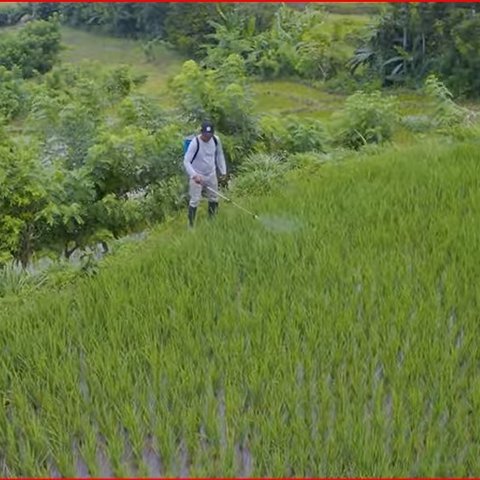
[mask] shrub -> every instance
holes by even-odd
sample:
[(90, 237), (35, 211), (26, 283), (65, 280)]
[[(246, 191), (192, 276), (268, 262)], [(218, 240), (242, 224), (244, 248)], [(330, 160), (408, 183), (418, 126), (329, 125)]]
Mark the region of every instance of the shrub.
[(440, 128), (453, 126), (463, 122), (470, 112), (466, 109), (461, 107), (454, 102), (452, 93), (448, 89), (435, 75), (430, 75), (425, 82), (424, 89), (427, 95), (434, 103), (434, 111), (432, 119), (434, 126)]
[(0, 64), (11, 70), (16, 67), (21, 71), (24, 78), (28, 78), (34, 76), (36, 72), (40, 73), (44, 73), (50, 70), (57, 61), (61, 49), (60, 44), (61, 37), (58, 20), (54, 19), (50, 21), (41, 20), (30, 22), (15, 35), (11, 34), (0, 37)]
[(287, 127), (290, 138), (290, 152), (303, 152), (314, 151), (325, 152), (329, 141), (328, 137), (328, 133), (321, 121), (314, 119), (302, 119), (292, 116), (287, 119)]
[(426, 115), (408, 115), (401, 118), (400, 122), (403, 127), (412, 132), (417, 133), (421, 133), (426, 132), (432, 128), (432, 120), (430, 116)]
[(276, 153), (288, 151), (289, 146), (289, 134), (286, 123), (283, 119), (278, 116), (270, 115), (265, 115), (259, 119), (259, 141), (255, 148), (260, 152)]
[(11, 71), (7, 70), (4, 66), (0, 66), (0, 113), (5, 119), (10, 120), (18, 116), (26, 108), (27, 96), (26, 88), (18, 70)]
[(180, 73), (172, 79), (170, 86), (172, 93), (179, 105), (182, 113), (188, 120), (198, 124), (206, 118), (210, 118), (216, 125), (217, 131), (229, 135), (242, 135), (252, 133), (255, 128), (255, 120), (253, 114), (253, 105), (246, 77), (244, 62), (238, 55), (230, 55), (220, 70), (202, 69), (197, 63), (192, 60), (185, 62)]
[(302, 118), (295, 116), (290, 116), (286, 118), (270, 115), (265, 115), (259, 121), (259, 140), (255, 148), (259, 152), (283, 154), (290, 153), (314, 151), (318, 151), (322, 152), (326, 151), (329, 141), (329, 135), (322, 122), (316, 119)]
[(343, 146), (356, 149), (363, 145), (371, 143), (380, 143), (390, 140), (393, 135), (395, 125), (397, 124), (398, 116), (396, 112), (396, 100), (392, 97), (383, 97), (379, 91), (371, 93), (357, 92), (346, 99), (344, 108), (340, 114), (336, 127), (337, 131), (336, 136), (337, 143)]
[(149, 187), (141, 205), (141, 210), (147, 222), (152, 223), (164, 221), (167, 217), (182, 206), (185, 200), (186, 186), (186, 182), (180, 177), (173, 177), (169, 179), (157, 182)]
[(239, 176), (233, 179), (231, 183), (232, 191), (244, 194), (263, 194), (271, 190), (278, 182), (288, 169), (288, 165), (283, 158), (277, 155), (273, 154), (258, 153), (248, 157), (239, 169)]

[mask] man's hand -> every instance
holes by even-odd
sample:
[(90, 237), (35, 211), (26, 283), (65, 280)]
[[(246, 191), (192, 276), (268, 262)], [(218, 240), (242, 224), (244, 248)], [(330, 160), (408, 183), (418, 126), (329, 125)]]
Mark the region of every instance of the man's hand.
[(227, 186), (228, 182), (228, 176), (226, 175), (221, 175), (218, 177), (218, 181), (219, 185), (224, 187)]
[(201, 175), (195, 174), (197, 175), (193, 175), (192, 178), (194, 182), (200, 185), (203, 183), (203, 179)]

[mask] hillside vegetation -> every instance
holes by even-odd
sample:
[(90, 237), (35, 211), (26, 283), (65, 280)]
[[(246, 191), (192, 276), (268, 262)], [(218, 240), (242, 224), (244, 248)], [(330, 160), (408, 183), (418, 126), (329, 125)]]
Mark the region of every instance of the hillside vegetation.
[[(475, 476), (480, 468), (478, 352), (478, 309), (480, 168), (478, 106), (474, 96), (476, 53), (466, 42), (478, 23), (474, 7), (443, 5), (312, 5), (62, 4), (9, 4), (0, 13), (0, 234), (0, 476), (139, 477), (378, 477)], [(186, 179), (182, 169), (182, 141), (207, 117), (214, 121), (226, 153), (230, 176), (221, 191), (236, 203), (221, 200), (218, 218), (210, 222), (202, 202), (194, 229), (186, 229)], [(454, 42), (441, 53), (441, 31), (452, 27)]]

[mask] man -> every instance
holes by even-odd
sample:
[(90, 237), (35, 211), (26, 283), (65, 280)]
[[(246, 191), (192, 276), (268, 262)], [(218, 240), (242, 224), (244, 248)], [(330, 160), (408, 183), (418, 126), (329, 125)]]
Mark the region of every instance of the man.
[(226, 176), (226, 165), (222, 146), (219, 138), (214, 135), (214, 125), (208, 121), (204, 121), (201, 126), (200, 135), (193, 138), (189, 145), (184, 157), (184, 166), (190, 179), (189, 188), (189, 193), (190, 199), (188, 213), (189, 226), (193, 227), (195, 220), (196, 213), (201, 197), (203, 191), (205, 191), (208, 199), (208, 213), (210, 218), (214, 217), (218, 209), (218, 198), (216, 192), (218, 189), (217, 168), (222, 179)]

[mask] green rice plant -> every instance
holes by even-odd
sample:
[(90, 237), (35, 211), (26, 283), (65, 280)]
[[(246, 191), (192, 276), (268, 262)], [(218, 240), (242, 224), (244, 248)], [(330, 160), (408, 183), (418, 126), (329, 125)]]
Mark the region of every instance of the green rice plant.
[(364, 476), (471, 475), (478, 469), (479, 431), (473, 417), (480, 400), (476, 369), (479, 359), (475, 347), (478, 303), (474, 280), (479, 274), (477, 230), (480, 193), (478, 150), (474, 144), (427, 143), (413, 148), (355, 155), (351, 161), (325, 162), (313, 174), (307, 169), (284, 174), (282, 186), (267, 195), (243, 199), (261, 214), (256, 221), (224, 203), (215, 222), (206, 222), (201, 216), (194, 231), (171, 229), (153, 233), (136, 253), (110, 259), (95, 277), (82, 279), (55, 294), (41, 289), (29, 298), (0, 304), (0, 397), (7, 407), (0, 414), (0, 448), (10, 473), (48, 474), (53, 469), (64, 475), (75, 475), (80, 464), (92, 475), (127, 475), (157, 471), (163, 476), (193, 475), (208, 476)]
[(97, 446), (98, 432), (89, 421), (88, 416), (85, 420), (84, 418), (82, 423), (83, 423), (85, 431), (83, 438), (82, 444), (80, 448), (80, 455), (84, 458), (90, 475), (97, 477), (101, 475), (97, 460)]
[(21, 293), (35, 288), (39, 288), (46, 280), (46, 276), (41, 274), (31, 274), (24, 270), (19, 266), (12, 264), (8, 264), (0, 268), (0, 298), (9, 295), (17, 295)]

